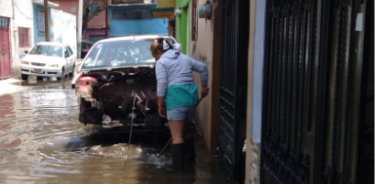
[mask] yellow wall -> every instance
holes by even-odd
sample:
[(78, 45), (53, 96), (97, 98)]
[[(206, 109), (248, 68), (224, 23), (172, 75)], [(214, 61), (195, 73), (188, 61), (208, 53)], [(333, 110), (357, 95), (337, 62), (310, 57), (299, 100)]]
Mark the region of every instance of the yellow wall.
[(175, 1), (177, 0), (157, 0), (157, 8), (166, 8), (175, 7)]

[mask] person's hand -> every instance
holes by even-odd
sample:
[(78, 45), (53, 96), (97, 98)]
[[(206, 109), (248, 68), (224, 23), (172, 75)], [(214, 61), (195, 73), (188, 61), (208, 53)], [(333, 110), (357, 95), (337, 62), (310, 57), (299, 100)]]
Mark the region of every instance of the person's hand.
[(164, 107), (159, 107), (158, 110), (160, 117), (165, 118), (166, 118), (166, 112)]
[(206, 86), (202, 86), (201, 93), (201, 97), (202, 99), (206, 97), (209, 93), (209, 88)]

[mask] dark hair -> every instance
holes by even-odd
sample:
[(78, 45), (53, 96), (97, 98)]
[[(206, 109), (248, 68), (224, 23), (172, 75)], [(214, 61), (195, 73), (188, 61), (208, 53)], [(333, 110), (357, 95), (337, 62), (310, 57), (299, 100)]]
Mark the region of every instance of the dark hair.
[[(163, 38), (158, 38), (153, 42), (152, 42), (150, 46), (150, 50), (153, 55), (157, 53), (157, 51), (161, 51), (162, 53), (166, 52), (166, 51), (174, 48), (174, 46), (167, 40)], [(164, 40), (165, 42), (168, 46), (165, 46), (168, 48), (164, 48), (165, 45), (163, 44)]]

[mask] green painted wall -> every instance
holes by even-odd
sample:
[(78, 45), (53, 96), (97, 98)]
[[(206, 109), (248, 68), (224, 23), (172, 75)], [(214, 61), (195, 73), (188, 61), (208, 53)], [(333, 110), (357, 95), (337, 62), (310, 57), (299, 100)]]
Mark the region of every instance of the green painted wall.
[(190, 34), (190, 29), (187, 28), (187, 15), (190, 10), (189, 6), (190, 2), (189, 0), (176, 0), (176, 9), (180, 9), (182, 10), (182, 14), (180, 17), (176, 17), (176, 40), (180, 43), (182, 48), (182, 51), (185, 55), (187, 52), (187, 34)]

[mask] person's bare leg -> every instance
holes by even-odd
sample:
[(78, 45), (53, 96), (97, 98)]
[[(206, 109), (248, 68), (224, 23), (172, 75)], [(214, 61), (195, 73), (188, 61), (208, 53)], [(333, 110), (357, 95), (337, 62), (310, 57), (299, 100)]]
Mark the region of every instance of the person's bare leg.
[(168, 121), (170, 132), (171, 130), (172, 138), (172, 143), (175, 144), (179, 144), (184, 142), (185, 125), (185, 121), (183, 120), (170, 120)]

